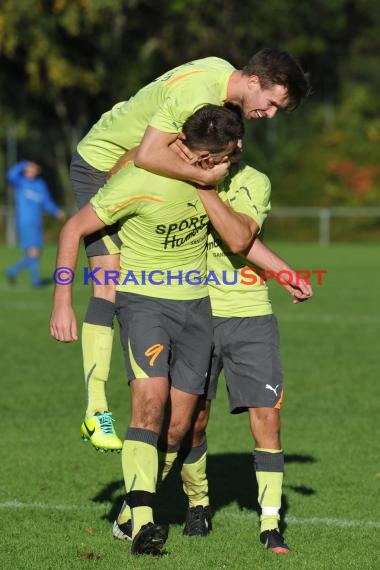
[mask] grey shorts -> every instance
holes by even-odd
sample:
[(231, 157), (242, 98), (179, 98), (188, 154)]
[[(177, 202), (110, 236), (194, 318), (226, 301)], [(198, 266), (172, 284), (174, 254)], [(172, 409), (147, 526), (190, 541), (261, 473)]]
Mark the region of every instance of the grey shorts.
[(204, 394), (207, 372), (210, 358), (212, 338), (212, 317), (209, 297), (196, 300), (180, 301), (155, 298), (131, 293), (117, 292), (116, 299), (116, 312), (120, 326), (120, 332), (126, 367), (128, 381), (138, 378), (161, 377), (168, 378), (172, 386), (184, 392), (199, 395)]
[[(74, 192), (76, 203), (79, 209), (86, 205), (99, 189), (105, 184), (107, 173), (98, 170), (90, 165), (76, 152), (72, 158), (70, 166), (70, 176)], [(118, 234), (120, 224), (116, 223), (101, 230), (85, 238), (84, 240), (87, 257), (103, 255), (111, 255), (120, 253), (121, 241)]]
[(206, 398), (211, 400), (216, 397), (218, 378), (223, 368), (225, 376), (231, 413), (241, 413), (252, 407), (263, 407), (280, 408), (283, 397), (283, 382), (281, 362), (279, 348), (279, 334), (276, 316), (272, 315), (241, 318), (235, 317), (229, 318), (213, 317), (213, 338), (214, 344), (205, 394)]

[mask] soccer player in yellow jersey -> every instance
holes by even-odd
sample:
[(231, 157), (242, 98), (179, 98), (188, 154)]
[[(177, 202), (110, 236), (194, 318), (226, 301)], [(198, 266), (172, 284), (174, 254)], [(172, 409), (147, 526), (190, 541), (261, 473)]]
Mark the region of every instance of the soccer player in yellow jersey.
[[(270, 182), (265, 175), (244, 164), (232, 165), (229, 176), (219, 184), (217, 190), (199, 190), (199, 194), (214, 228), (208, 239), (208, 285), (213, 308), (214, 346), (207, 388), (192, 432), (192, 449), (187, 453), (181, 452), (181, 475), (189, 503), (184, 536), (206, 536), (211, 529), (211, 519), (206, 472), (207, 441), (205, 433), (212, 399), (215, 398), (218, 377), (223, 366), (227, 382), (232, 413), (248, 411), (252, 434), (256, 442), (254, 462), (259, 491), (259, 499), (262, 510), (260, 540), (274, 552), (287, 553), (289, 549), (278, 529), (284, 458), (280, 442), (279, 410), (282, 398), (282, 376), (278, 344), (277, 322), (272, 312), (267, 286), (253, 270), (245, 256), (263, 268), (278, 273), (286, 270), (291, 281), (286, 287), (297, 303), (311, 297), (312, 290), (309, 284), (300, 280), (292, 269), (280, 258), (254, 237), (261, 227), (270, 209)], [(123, 539), (130, 538), (130, 510), (125, 504), (113, 527), (113, 536)], [(177, 457), (178, 449), (173, 446), (165, 458), (165, 466), (158, 481), (166, 476)]]
[[(251, 432), (256, 444), (254, 452), (254, 466), (258, 487), (258, 500), (261, 510), (260, 540), (265, 547), (276, 553), (287, 554), (290, 550), (279, 530), (279, 514), (281, 503), (284, 462), (284, 455), (280, 440), (280, 410), (283, 399), (283, 382), (277, 321), (273, 314), (266, 284), (255, 271), (252, 261), (276, 274), (284, 270), (294, 280), (288, 288), (297, 303), (313, 296), (310, 284), (298, 279), (293, 270), (280, 258), (256, 240), (251, 248), (243, 254), (238, 246), (232, 251), (226, 244), (231, 243), (231, 229), (211, 215), (210, 204), (216, 197), (214, 192), (198, 191), (214, 225), (208, 237), (207, 269), (214, 276), (208, 280), (213, 316), (213, 349), (206, 391), (192, 434), (192, 448), (183, 460), (181, 472), (185, 492), (188, 496), (190, 505), (183, 534), (191, 536), (206, 536), (211, 528), (211, 515), (209, 504), (206, 471), (206, 454), (207, 448), (206, 429), (210, 411), (211, 401), (215, 398), (218, 378), (222, 369), (226, 380), (231, 413), (248, 412)], [(270, 184), (267, 176), (242, 163), (231, 167), (230, 174), (219, 186), (219, 197), (230, 205), (237, 214), (252, 216), (261, 228), (269, 209)]]
[[(121, 271), (117, 287), (116, 306), (128, 378), (131, 390), (132, 410), (130, 424), (123, 446), (122, 463), (132, 524), (132, 553), (156, 553), (167, 539), (167, 527), (153, 523), (152, 508), (159, 468), (158, 441), (161, 433), (162, 465), (164, 469), (170, 449), (177, 449), (190, 427), (192, 415), (199, 397), (204, 391), (212, 337), (210, 302), (206, 284), (206, 247), (208, 218), (193, 184), (163, 177), (138, 168), (131, 161), (108, 181), (88, 203), (65, 224), (60, 236), (56, 266), (75, 269), (80, 239), (123, 219), (119, 234), (121, 239)], [(186, 121), (184, 129), (187, 144), (199, 159), (211, 156), (216, 163), (234, 153), (243, 134), (243, 124), (236, 114), (222, 106), (208, 105), (201, 108)], [(77, 338), (75, 313), (72, 308), (72, 286), (56, 283), (51, 321), (51, 333), (58, 341), (70, 342)], [(168, 404), (171, 409), (169, 426), (162, 434), (164, 410)], [(85, 419), (84, 428), (89, 436), (94, 428), (89, 419)]]
[[(238, 105), (246, 119), (273, 118), (279, 109), (294, 110), (308, 93), (308, 80), (298, 63), (285, 51), (265, 48), (254, 55), (243, 69), (238, 70), (221, 58), (211, 57), (189, 62), (166, 73), (145, 87), (127, 101), (119, 103), (101, 117), (79, 144), (71, 164), (71, 177), (78, 206), (83, 207), (104, 183), (108, 173), (127, 151), (135, 148), (135, 165), (157, 174), (204, 185), (213, 185), (227, 173), (228, 163), (221, 163), (210, 169), (199, 169), (194, 164), (194, 155), (185, 147), (181, 147), (182, 157), (174, 156), (169, 146), (176, 140), (186, 119), (198, 109), (209, 103), (219, 105), (228, 102)], [(84, 373), (88, 396), (86, 418), (91, 420), (93, 429), (90, 440), (96, 447), (106, 449), (120, 449), (122, 444), (115, 432), (104, 388), (108, 375), (112, 346), (115, 305), (115, 286), (111, 279), (106, 283), (100, 271), (99, 283), (93, 283), (93, 295), (90, 299), (82, 330)], [(119, 250), (118, 223), (86, 238), (85, 243), (91, 269), (100, 267), (103, 271), (119, 269)], [(108, 443), (104, 442), (104, 433)]]

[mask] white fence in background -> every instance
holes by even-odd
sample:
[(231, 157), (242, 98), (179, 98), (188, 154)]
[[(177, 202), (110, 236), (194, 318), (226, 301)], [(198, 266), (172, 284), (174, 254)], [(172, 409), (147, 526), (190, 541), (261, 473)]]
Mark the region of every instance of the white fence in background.
[(333, 218), (369, 218), (380, 219), (380, 207), (332, 207), (328, 208), (312, 207), (279, 207), (271, 209), (270, 217), (294, 219), (305, 218), (318, 219), (318, 240), (320, 245), (324, 246), (329, 244), (331, 240), (331, 222)]
[[(311, 207), (278, 207), (272, 209), (270, 213), (270, 218), (294, 219), (307, 218), (318, 220), (318, 240), (320, 245), (324, 246), (329, 244), (331, 240), (331, 220), (337, 218), (367, 218), (380, 219), (380, 207), (333, 207), (329, 208)], [(5, 235), (1, 237), (7, 245), (16, 245), (15, 218), (14, 207), (4, 206), (0, 208), (0, 216), (5, 223), (0, 225), (4, 227), (3, 233)]]

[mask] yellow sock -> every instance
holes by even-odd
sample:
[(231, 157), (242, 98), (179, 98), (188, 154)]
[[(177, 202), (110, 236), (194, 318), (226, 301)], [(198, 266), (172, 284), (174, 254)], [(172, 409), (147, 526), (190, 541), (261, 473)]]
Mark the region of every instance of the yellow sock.
[(165, 479), (169, 473), (172, 468), (173, 464), (177, 457), (179, 451), (168, 451), (164, 452), (159, 450), (158, 453), (158, 472), (157, 485), (160, 485)]
[(277, 529), (279, 525), (282, 490), (284, 466), (284, 457), (283, 450), (263, 449), (255, 449), (254, 456), (254, 462), (257, 482), (258, 484), (258, 499), (262, 512), (260, 519), (261, 523), (261, 532), (266, 530)]
[(153, 522), (153, 512), (152, 508), (154, 495), (156, 490), (156, 486), (158, 467), (157, 444), (158, 436), (153, 431), (137, 428), (129, 428), (124, 443), (122, 451), (122, 465), (129, 506), (131, 511), (132, 527), (132, 537), (136, 536), (142, 525)]
[[(178, 454), (178, 451), (168, 452), (158, 451), (158, 465), (157, 486), (161, 484), (169, 473)], [(126, 501), (124, 501), (120, 512), (117, 519), (117, 523), (122, 524), (128, 522), (132, 517), (130, 508)]]
[(86, 385), (87, 401), (86, 417), (91, 417), (97, 412), (103, 412), (108, 410), (108, 405), (105, 392), (105, 384), (108, 379), (112, 349), (114, 331), (111, 327), (96, 325), (84, 322), (82, 330), (82, 348), (84, 373)]
[(120, 512), (117, 518), (117, 520), (118, 524), (122, 524), (128, 522), (132, 517), (131, 510), (129, 506), (126, 501), (124, 501)]
[(201, 506), (205, 507), (209, 505), (208, 486), (208, 482), (206, 472), (207, 444), (206, 438), (205, 440), (200, 446), (192, 448), (182, 464), (181, 475), (183, 485), (183, 489), (189, 500), (189, 507)]

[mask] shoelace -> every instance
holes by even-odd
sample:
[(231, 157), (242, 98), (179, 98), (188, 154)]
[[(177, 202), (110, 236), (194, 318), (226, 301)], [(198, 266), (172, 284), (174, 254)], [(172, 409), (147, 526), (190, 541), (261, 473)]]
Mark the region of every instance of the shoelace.
[(99, 420), (101, 429), (103, 433), (108, 435), (113, 434), (113, 425), (114, 419), (112, 418), (112, 414), (109, 412), (105, 412), (99, 416)]

